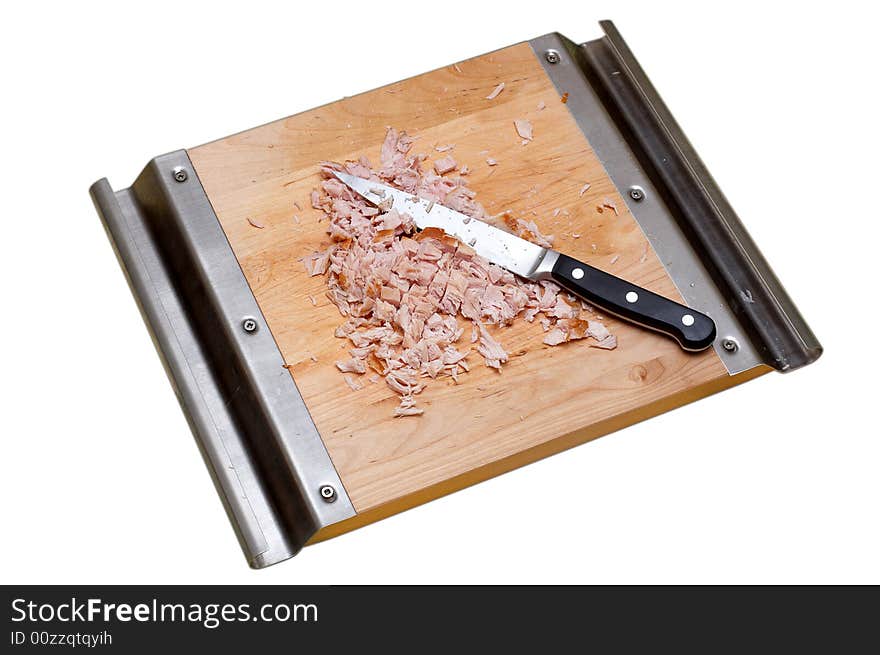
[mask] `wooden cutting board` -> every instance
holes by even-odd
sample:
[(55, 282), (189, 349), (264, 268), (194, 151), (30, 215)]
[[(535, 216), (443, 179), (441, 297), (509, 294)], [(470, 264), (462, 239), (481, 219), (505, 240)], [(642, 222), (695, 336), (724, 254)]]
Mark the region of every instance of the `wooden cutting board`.
[[(472, 369), (455, 384), (446, 378), (432, 381), (417, 400), (426, 413), (420, 417), (392, 418), (399, 398), (382, 382), (374, 384), (363, 378), (364, 389), (352, 393), (333, 363), (346, 356), (349, 343), (332, 335), (343, 318), (325, 296), (325, 278), (308, 276), (299, 258), (329, 246), (324, 215), (310, 206), (309, 192), (320, 184), (317, 162), (367, 157), (376, 165), (387, 125), (419, 137), (414, 150), (439, 159), (435, 144), (454, 144), (453, 157), (470, 168), (469, 184), (490, 215), (506, 209), (536, 222), (543, 233), (555, 235), (557, 249), (678, 301), (681, 297), (528, 44), (522, 43), (219, 140), (187, 151), (354, 506), (359, 516), (319, 532), (314, 542), (569, 447), (767, 372), (764, 365), (731, 377), (714, 351), (686, 354), (672, 341), (604, 316), (604, 322), (619, 339), (615, 351), (598, 350), (581, 341), (547, 348), (540, 325), (521, 321), (494, 333), (513, 356), (500, 373), (483, 365), (481, 356), (471, 357)], [(523, 146), (512, 125), (516, 118), (530, 119), (534, 127), (534, 140)], [(485, 98), (502, 81), (505, 90), (492, 101)], [(495, 167), (486, 164), (487, 156), (499, 161)], [(248, 217), (265, 226), (255, 229)]]

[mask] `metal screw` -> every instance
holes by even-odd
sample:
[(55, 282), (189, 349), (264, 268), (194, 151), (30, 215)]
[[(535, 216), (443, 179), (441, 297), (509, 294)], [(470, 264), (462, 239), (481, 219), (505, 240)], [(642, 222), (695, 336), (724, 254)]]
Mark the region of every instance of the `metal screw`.
[(337, 497), (336, 490), (332, 486), (328, 485), (324, 485), (320, 487), (319, 492), (322, 498), (326, 502), (331, 503), (335, 501)]
[(737, 351), (739, 347), (738, 342), (734, 338), (730, 337), (725, 337), (721, 342), (722, 348), (729, 353), (733, 353)]
[(258, 327), (256, 320), (252, 318), (245, 318), (242, 323), (242, 327), (246, 332), (251, 333), (255, 332)]
[(546, 51), (545, 56), (547, 62), (551, 64), (555, 64), (559, 62), (561, 58), (559, 52), (553, 49)]
[(178, 166), (171, 171), (176, 182), (181, 183), (188, 179), (188, 174), (186, 170), (182, 167)]
[(629, 194), (632, 200), (638, 202), (642, 201), (645, 197), (645, 192), (640, 186), (634, 186), (629, 189)]

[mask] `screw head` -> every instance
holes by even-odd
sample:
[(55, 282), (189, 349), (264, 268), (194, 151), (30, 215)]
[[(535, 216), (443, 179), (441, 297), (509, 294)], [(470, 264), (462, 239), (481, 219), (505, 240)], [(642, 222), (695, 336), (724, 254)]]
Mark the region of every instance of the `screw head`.
[(638, 202), (642, 201), (645, 197), (645, 192), (641, 187), (637, 186), (630, 187), (629, 194), (630, 198), (635, 201)]
[(557, 64), (561, 59), (559, 52), (551, 49), (546, 51), (545, 56), (546, 61), (551, 64)]
[(325, 502), (331, 503), (335, 501), (337, 497), (336, 490), (332, 486), (328, 485), (322, 485), (319, 490), (320, 495)]
[(172, 174), (175, 181), (181, 183), (188, 179), (188, 174), (185, 168), (178, 166), (172, 170)]
[(251, 318), (247, 318), (242, 321), (242, 327), (245, 332), (252, 333), (258, 329), (258, 325), (255, 319)]
[(739, 347), (738, 342), (734, 338), (730, 337), (725, 337), (721, 342), (722, 348), (729, 353), (733, 353), (737, 351)]

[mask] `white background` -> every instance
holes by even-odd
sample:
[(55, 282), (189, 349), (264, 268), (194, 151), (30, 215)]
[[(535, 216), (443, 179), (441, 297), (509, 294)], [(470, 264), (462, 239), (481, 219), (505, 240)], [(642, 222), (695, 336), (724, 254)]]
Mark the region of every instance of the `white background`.
[[(336, 2), (245, 3), (227, 10), (218, 3), (13, 3), (0, 24), (2, 193), (0, 460), (0, 583), (389, 583), (880, 582), (878, 393), (878, 190), (877, 15), (864, 3), (760, 3), (514, 2)], [(258, 572), (248, 569), (90, 200), (87, 187), (105, 175), (116, 189), (128, 186), (151, 156), (196, 144), (554, 30), (580, 41), (596, 38), (602, 18), (613, 18), (827, 350), (819, 363), (789, 375), (771, 375), (307, 550), (289, 562)]]

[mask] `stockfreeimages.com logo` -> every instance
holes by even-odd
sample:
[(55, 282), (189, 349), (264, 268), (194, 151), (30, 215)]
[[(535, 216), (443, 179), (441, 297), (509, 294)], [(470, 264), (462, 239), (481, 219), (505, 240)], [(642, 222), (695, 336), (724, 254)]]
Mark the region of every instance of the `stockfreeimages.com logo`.
[(63, 623), (166, 622), (197, 623), (208, 629), (214, 629), (224, 623), (253, 621), (274, 622), (318, 622), (318, 607), (314, 604), (264, 604), (255, 609), (248, 603), (239, 604), (203, 603), (164, 603), (154, 599), (147, 603), (108, 603), (99, 598), (90, 598), (83, 601), (73, 598), (68, 602), (54, 603), (38, 603), (19, 598), (12, 601), (12, 621), (38, 623), (58, 621)]

